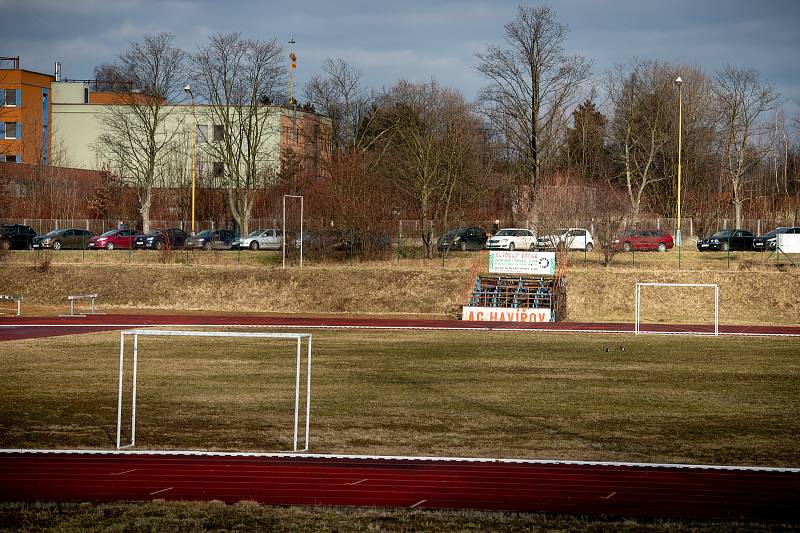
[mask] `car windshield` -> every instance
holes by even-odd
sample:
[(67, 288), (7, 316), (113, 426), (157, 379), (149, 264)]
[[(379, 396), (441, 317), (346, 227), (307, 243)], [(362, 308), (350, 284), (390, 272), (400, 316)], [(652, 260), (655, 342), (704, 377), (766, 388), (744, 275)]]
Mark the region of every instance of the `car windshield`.
[(515, 235), (515, 231), (510, 229), (505, 229), (498, 231), (495, 236), (513, 236)]
[(53, 236), (58, 235), (64, 231), (65, 230), (53, 230), (49, 232), (44, 236)]
[(147, 234), (147, 236), (154, 236), (159, 235), (163, 233), (167, 233), (167, 229), (165, 228), (159, 228), (161, 229), (156, 229)]
[(732, 231), (734, 230), (725, 230), (718, 232), (713, 235), (712, 238), (718, 238), (716, 239), (724, 238), (728, 238), (732, 236), (734, 232)]
[(451, 229), (446, 233), (445, 238), (452, 238), (456, 236), (458, 234), (459, 230), (457, 229)]
[(554, 234), (557, 235), (561, 235), (566, 234), (569, 230), (566, 228), (562, 228), (555, 230)]
[(213, 232), (212, 230), (206, 230), (197, 234), (197, 237), (205, 239), (205, 238), (209, 238), (212, 236)]
[(785, 228), (777, 228), (772, 230), (765, 234), (761, 235), (761, 238), (766, 239), (768, 239), (775, 238), (778, 233), (782, 233), (784, 229)]
[(627, 230), (625, 230), (620, 233), (620, 236), (624, 237), (629, 236), (634, 236), (637, 234), (637, 230), (631, 229)]
[(118, 230), (115, 230), (111, 229), (113, 230), (108, 230), (100, 235), (102, 237), (108, 237), (113, 236), (116, 232)]
[(266, 230), (256, 230), (251, 232), (247, 235), (250, 237), (254, 237), (258, 236), (263, 232)]

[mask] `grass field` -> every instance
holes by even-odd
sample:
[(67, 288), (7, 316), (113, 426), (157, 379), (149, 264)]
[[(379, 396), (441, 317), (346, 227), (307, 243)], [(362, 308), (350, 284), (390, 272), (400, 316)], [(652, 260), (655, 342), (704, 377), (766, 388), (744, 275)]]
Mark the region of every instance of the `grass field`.
[(64, 532), (105, 531), (296, 531), (334, 532), (391, 531), (403, 532), (418, 531), (465, 531), (469, 532), (500, 531), (611, 531), (636, 532), (664, 531), (674, 532), (723, 531), (794, 531), (797, 525), (785, 524), (730, 523), (551, 515), (541, 514), (463, 511), (443, 511), (369, 508), (293, 507), (264, 506), (253, 502), (242, 502), (232, 505), (216, 502), (121, 502), (110, 504), (0, 504), (0, 531), (53, 531)]
[[(440, 263), (412, 264), (373, 263), (308, 265), (302, 269), (228, 265), (97, 264), (91, 263), (56, 264), (46, 272), (39, 272), (31, 264), (11, 262), (0, 265), (0, 293), (23, 295), (23, 314), (55, 314), (66, 310), (66, 295), (90, 292), (99, 294), (98, 304), (105, 310), (157, 310), (252, 313), (337, 313), (348, 314), (453, 316), (456, 309), (465, 302), (464, 291), (470, 280), (470, 264), (465, 257), (442, 268)], [(593, 322), (614, 321), (632, 322), (634, 315), (634, 287), (636, 282), (718, 283), (721, 288), (720, 322), (740, 324), (796, 324), (800, 322), (800, 300), (793, 288), (800, 285), (800, 268), (787, 271), (670, 270), (663, 268), (606, 268), (575, 263), (567, 274), (569, 289), (567, 301), (568, 320)], [(709, 323), (713, 314), (713, 295), (709, 292), (674, 289), (649, 289), (644, 303), (657, 308), (646, 309), (643, 321)]]
[[(314, 331), (311, 451), (322, 453), (509, 457), (791, 466), (800, 466), (799, 341), (785, 339), (550, 335), (526, 333)], [(282, 451), (291, 446), (294, 384), (294, 354), (292, 345), (273, 341), (188, 339), (184, 345), (171, 338), (142, 338), (140, 355), (137, 445), (142, 448)], [(115, 434), (119, 333), (97, 333), (55, 338), (3, 342), (0, 363), (0, 447), (112, 448)]]

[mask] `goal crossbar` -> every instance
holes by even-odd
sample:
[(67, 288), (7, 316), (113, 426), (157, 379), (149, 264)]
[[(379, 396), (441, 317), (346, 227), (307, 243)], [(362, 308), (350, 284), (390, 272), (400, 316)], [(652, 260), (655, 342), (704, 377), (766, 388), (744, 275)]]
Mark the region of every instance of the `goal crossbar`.
[[(117, 418), (116, 449), (135, 447), (136, 407), (138, 352), (138, 340), (140, 336), (171, 336), (206, 337), (268, 338), (292, 340), (296, 341), (296, 367), (293, 451), (308, 451), (309, 447), (311, 381), (312, 335), (303, 333), (263, 333), (218, 331), (162, 330), (134, 329), (120, 332), (120, 339)], [(131, 436), (130, 443), (123, 446), (121, 440), (123, 395), (124, 355), (125, 336), (133, 336), (131, 412)], [(306, 399), (305, 412), (305, 446), (302, 450), (298, 450), (299, 410), (300, 404), (301, 347), (304, 340), (307, 344)]]
[[(635, 297), (636, 301), (635, 318), (635, 334), (638, 335), (644, 333), (660, 333), (665, 334), (670, 332), (641, 331), (641, 287), (655, 287), (659, 286), (668, 287), (683, 287), (706, 288), (714, 288), (714, 336), (719, 336), (719, 295), (720, 293), (718, 284), (673, 283), (646, 282), (636, 283), (636, 292)], [(698, 334), (705, 334), (703, 333), (695, 333)]]

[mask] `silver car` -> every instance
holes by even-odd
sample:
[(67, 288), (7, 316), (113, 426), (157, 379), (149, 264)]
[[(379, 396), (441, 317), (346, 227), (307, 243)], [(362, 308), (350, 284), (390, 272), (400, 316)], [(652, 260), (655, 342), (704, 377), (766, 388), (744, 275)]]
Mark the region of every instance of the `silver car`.
[(248, 248), (252, 250), (266, 249), (267, 250), (281, 250), (283, 242), (283, 235), (281, 229), (258, 229), (245, 236), (239, 238), (233, 242), (232, 246), (234, 249), (241, 248)]

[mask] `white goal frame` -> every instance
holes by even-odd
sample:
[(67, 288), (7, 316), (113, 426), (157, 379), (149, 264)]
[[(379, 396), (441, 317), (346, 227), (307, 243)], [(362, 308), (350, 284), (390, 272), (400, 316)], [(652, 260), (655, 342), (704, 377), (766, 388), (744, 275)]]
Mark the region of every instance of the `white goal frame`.
[[(720, 292), (718, 284), (702, 284), (646, 282), (648, 283), (636, 283), (636, 292), (635, 297), (636, 301), (635, 318), (635, 334), (665, 334), (688, 333), (685, 332), (642, 331), (640, 319), (641, 311), (641, 287), (656, 287), (660, 286), (671, 287), (683, 287), (714, 288), (714, 336), (719, 336), (719, 298)], [(696, 332), (693, 334), (702, 335), (711, 335), (708, 333)]]
[[(312, 335), (299, 333), (269, 333), (214, 331), (163, 330), (134, 329), (120, 332), (119, 368), (116, 445), (117, 449), (135, 447), (138, 344), (139, 336), (176, 336), (209, 337), (264, 338), (296, 340), (296, 370), (293, 451), (309, 451), (309, 445), (311, 382)], [(133, 336), (132, 376), (131, 419), (131, 438), (129, 444), (122, 445), (121, 440), (123, 393), (124, 355), (125, 335)], [(307, 367), (305, 421), (305, 446), (302, 450), (298, 450), (298, 434), (300, 397), (301, 349), (304, 338), (307, 340)]]

